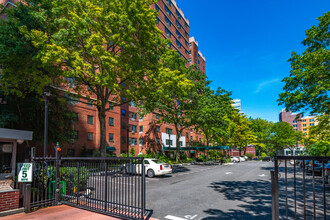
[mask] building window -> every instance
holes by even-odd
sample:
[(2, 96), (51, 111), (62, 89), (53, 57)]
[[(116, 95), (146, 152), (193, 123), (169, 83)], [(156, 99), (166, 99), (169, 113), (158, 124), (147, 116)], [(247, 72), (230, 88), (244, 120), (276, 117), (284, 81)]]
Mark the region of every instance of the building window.
[(165, 6), (165, 9), (168, 15), (171, 16), (171, 12), (167, 6)]
[(185, 30), (185, 36), (188, 37), (188, 34)]
[(309, 122), (314, 122), (316, 120), (314, 119), (309, 119)]
[(165, 31), (168, 37), (170, 38), (171, 37), (171, 33), (165, 26)]
[(188, 43), (185, 39), (185, 45), (188, 46)]
[(183, 145), (182, 141), (179, 141), (179, 146), (182, 147)]
[(309, 126), (314, 126), (314, 123), (310, 123)]
[(89, 99), (87, 101), (87, 106), (89, 107), (93, 107), (93, 101)]
[(185, 21), (185, 27), (188, 27), (188, 25)]
[(139, 145), (142, 146), (143, 144), (143, 138), (140, 138), (139, 141)]
[(165, 15), (165, 20), (168, 26), (171, 26), (171, 22)]
[(109, 142), (114, 142), (114, 134), (113, 133), (109, 133)]
[(188, 132), (186, 132), (186, 133), (186, 137), (188, 140), (189, 136)]
[(156, 3), (155, 8), (159, 13), (159, 7)]
[(166, 145), (170, 145), (169, 146), (173, 145), (172, 142), (172, 140), (166, 139)]
[(190, 59), (189, 57), (189, 63), (193, 62), (192, 61), (191, 57)]
[(93, 133), (92, 132), (88, 132), (87, 135), (87, 140), (89, 141), (93, 141)]
[(303, 124), (303, 127), (306, 127), (306, 124)]
[(189, 43), (189, 48), (191, 48), (191, 45), (193, 44)]
[(158, 25), (159, 24), (159, 20), (160, 21), (158, 17), (156, 17), (156, 21)]
[(93, 125), (93, 116), (89, 115), (87, 115), (87, 123)]
[(179, 11), (176, 9), (176, 13), (179, 19), (181, 19), (181, 15)]
[(143, 132), (143, 126), (139, 126), (139, 132)]
[(114, 118), (109, 117), (109, 126), (114, 126)]
[(298, 125), (294, 125), (292, 126), (296, 128), (297, 126)]
[(156, 144), (160, 144), (160, 138), (156, 138)]
[(172, 129), (168, 128), (166, 128), (166, 133), (168, 134), (172, 134)]
[(194, 132), (193, 131), (192, 127), (190, 130), (190, 133)]
[(176, 22), (176, 23), (179, 29), (181, 28), (181, 25), (177, 19)]
[(126, 110), (122, 109), (121, 112), (122, 116), (126, 116)]
[(122, 124), (122, 128), (123, 130), (126, 129), (126, 123), (123, 122)]
[(185, 48), (185, 53), (188, 54), (188, 52)]
[(190, 137), (190, 141), (193, 141), (193, 137), (191, 135)]
[[(181, 48), (181, 43), (177, 40), (176, 39), (176, 43), (179, 48)], [(181, 55), (181, 54), (180, 53), (180, 55)]]
[(303, 120), (301, 121), (306, 122), (306, 120)]
[(295, 121), (294, 119), (293, 123), (297, 123), (296, 119)]
[(129, 130), (133, 133), (137, 132), (137, 126), (133, 125), (130, 125), (129, 128)]
[(201, 142), (201, 138), (199, 138), (200, 143)]
[(160, 132), (160, 126), (156, 126), (156, 132)]
[(167, 4), (171, 6), (171, 0), (167, 0)]
[(135, 121), (137, 118), (137, 114), (135, 113), (131, 113), (130, 112), (129, 117), (132, 121)]
[(304, 128), (303, 131), (307, 131), (307, 128)]
[(176, 31), (176, 35), (177, 33), (178, 38), (181, 38), (182, 35), (181, 34), (177, 29)]
[(113, 107), (112, 103), (109, 103), (109, 110), (114, 110), (114, 105)]
[(133, 146), (137, 144), (137, 139), (135, 138), (129, 138), (129, 144), (131, 144)]

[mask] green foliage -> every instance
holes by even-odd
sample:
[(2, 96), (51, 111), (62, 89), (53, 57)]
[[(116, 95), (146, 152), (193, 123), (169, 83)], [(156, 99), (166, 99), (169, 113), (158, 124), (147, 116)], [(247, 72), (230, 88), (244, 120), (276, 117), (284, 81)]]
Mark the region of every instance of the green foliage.
[(156, 26), (156, 11), (149, 9), (154, 0), (69, 0), (57, 1), (39, 0), (37, 5), (41, 7), (36, 10), (32, 10), (30, 14), (33, 19), (39, 21), (49, 29), (36, 28), (23, 25), (18, 28), (20, 32), (34, 47), (36, 56), (39, 60), (42, 66), (56, 67), (62, 78), (67, 77), (72, 79), (75, 85), (72, 89), (79, 95), (86, 94), (88, 99), (91, 95), (97, 98), (96, 102), (100, 124), (100, 146), (101, 154), (105, 156), (106, 138), (106, 130), (105, 113), (109, 110), (108, 106), (109, 100), (115, 105), (121, 105), (130, 101), (136, 101), (142, 99), (149, 90), (148, 81), (158, 74), (160, 65), (159, 58), (163, 51), (165, 44), (160, 36), (160, 31)]
[(260, 118), (255, 119), (249, 118), (249, 120), (251, 123), (251, 128), (253, 132), (253, 133), (256, 138), (253, 144), (255, 145), (256, 149), (256, 155), (260, 155), (261, 153), (262, 152), (267, 151), (267, 146), (269, 143), (269, 138), (271, 134), (271, 129), (273, 125), (273, 123), (266, 120), (264, 120)]
[(231, 93), (224, 90), (220, 88), (215, 92), (208, 87), (207, 86), (203, 95), (199, 100), (199, 108), (194, 111), (196, 111), (193, 115), (193, 119), (197, 129), (201, 129), (203, 133), (204, 137), (206, 141), (206, 145), (209, 146), (209, 143), (213, 141), (214, 143), (225, 131), (229, 124), (228, 117), (227, 117), (233, 109), (230, 97)]
[(250, 158), (253, 158), (254, 156), (254, 154), (252, 153), (247, 153), (244, 155)]
[(198, 158), (198, 161), (203, 162), (207, 161), (206, 160), (205, 156), (201, 154), (200, 154)]
[[(33, 131), (33, 140), (36, 141), (43, 142), (44, 134), (44, 101), (34, 93), (26, 93), (25, 96), (19, 97), (15, 95), (11, 94), (4, 96), (3, 94), (3, 99), (7, 104), (1, 105), (0, 110), (0, 127)], [(73, 129), (72, 124), (75, 115), (68, 109), (67, 101), (57, 96), (57, 90), (52, 91), (53, 96), (49, 97), (48, 124), (48, 142), (72, 142)], [(2, 88), (0, 84), (0, 98)]]
[[(78, 168), (76, 167), (60, 167), (60, 176), (61, 180), (66, 182), (67, 188), (72, 189), (75, 187), (77, 187), (78, 173)], [(82, 190), (86, 189), (87, 185), (87, 181), (89, 177), (89, 172), (86, 167), (83, 166), (79, 168), (79, 186), (80, 190)]]
[(157, 158), (160, 160), (166, 163), (173, 165), (172, 161), (167, 157), (165, 155), (161, 155)]
[(302, 43), (306, 48), (304, 52), (301, 55), (295, 52), (292, 52), (289, 62), (291, 63), (291, 67), (290, 76), (283, 79), (285, 85), (283, 89), (285, 91), (280, 94), (279, 104), (285, 104), (285, 108), (294, 112), (312, 109), (312, 113), (321, 113), (330, 114), (329, 90), (330, 88), (330, 67), (329, 69), (330, 61), (330, 52), (329, 48), (330, 44), (330, 34), (329, 30), (330, 26), (330, 12), (326, 12), (324, 15), (318, 18), (319, 22), (318, 26), (313, 26), (305, 32), (307, 36)]
[[(143, 103), (143, 112), (146, 113), (153, 112), (161, 116), (160, 122), (172, 123), (175, 126), (177, 142), (178, 143), (184, 129), (194, 125), (193, 120), (193, 115), (199, 107), (198, 101), (204, 92), (205, 86), (208, 82), (205, 81), (205, 75), (191, 67), (187, 68), (185, 64), (185, 60), (181, 58), (177, 51), (172, 50), (168, 50), (161, 57), (161, 66), (159, 75), (152, 81), (148, 83), (151, 91), (148, 98)], [(176, 162), (179, 162), (179, 157), (180, 153), (179, 149), (179, 145), (177, 145), (176, 154)]]

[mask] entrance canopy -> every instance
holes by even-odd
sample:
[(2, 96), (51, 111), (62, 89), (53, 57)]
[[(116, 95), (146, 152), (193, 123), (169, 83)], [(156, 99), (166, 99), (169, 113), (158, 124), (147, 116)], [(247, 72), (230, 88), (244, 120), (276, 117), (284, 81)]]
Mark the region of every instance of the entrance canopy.
[[(205, 146), (201, 146), (199, 147), (180, 147), (180, 151), (184, 151), (199, 150), (228, 150), (231, 148), (228, 146), (208, 146), (210, 147)], [(163, 147), (163, 150), (176, 150), (176, 148), (174, 147)]]

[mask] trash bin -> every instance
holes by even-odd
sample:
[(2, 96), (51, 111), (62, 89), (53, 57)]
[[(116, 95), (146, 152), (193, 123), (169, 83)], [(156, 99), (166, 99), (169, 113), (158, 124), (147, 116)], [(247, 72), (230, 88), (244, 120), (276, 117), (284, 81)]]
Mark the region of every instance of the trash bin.
[[(66, 182), (64, 181), (60, 181), (59, 184), (60, 191), (59, 194), (61, 198), (61, 195), (66, 195)], [(48, 190), (50, 193), (50, 198), (53, 198), (53, 193), (55, 190), (54, 191), (55, 187), (55, 181), (51, 181), (51, 184), (49, 184), (48, 189)]]

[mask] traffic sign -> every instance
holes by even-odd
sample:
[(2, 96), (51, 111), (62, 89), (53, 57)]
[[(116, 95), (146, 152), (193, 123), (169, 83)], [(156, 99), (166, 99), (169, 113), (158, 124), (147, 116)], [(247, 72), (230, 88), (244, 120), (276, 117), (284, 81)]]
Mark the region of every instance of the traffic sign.
[(18, 182), (32, 182), (32, 163), (18, 163), (17, 170), (18, 168)]

